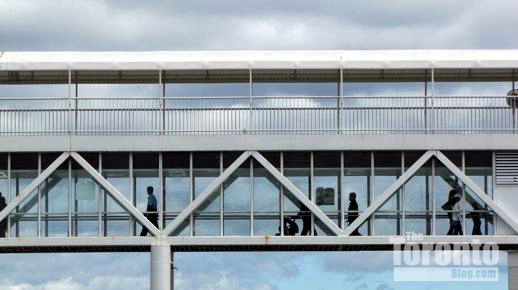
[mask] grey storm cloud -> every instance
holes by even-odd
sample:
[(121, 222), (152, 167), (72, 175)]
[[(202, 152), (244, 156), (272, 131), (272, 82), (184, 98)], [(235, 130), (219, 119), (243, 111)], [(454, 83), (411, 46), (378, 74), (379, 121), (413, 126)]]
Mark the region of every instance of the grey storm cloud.
[(213, 50), (258, 49), (366, 49), (419, 48), (507, 48), (516, 47), (518, 43), (513, 27), (518, 27), (518, 19), (514, 14), (518, 5), (514, 0), (413, 1), (409, 0), (385, 1), (345, 1), (331, 0), (317, 1), (240, 1), (236, 0), (218, 1), (128, 1), (30, 0), (22, 1), (0, 0), (0, 50)]

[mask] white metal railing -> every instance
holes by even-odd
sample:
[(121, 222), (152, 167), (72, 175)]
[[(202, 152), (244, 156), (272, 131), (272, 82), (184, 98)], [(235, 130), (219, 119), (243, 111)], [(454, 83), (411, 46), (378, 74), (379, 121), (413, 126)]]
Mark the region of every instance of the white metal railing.
[(297, 96), (259, 97), (255, 96), (251, 99), (247, 97), (191, 97), (137, 98), (0, 98), (0, 135), (150, 135), (154, 134), (187, 135), (211, 134), (419, 134), (518, 133), (515, 100), (505, 96), (408, 96), (402, 97), (387, 96), (365, 97), (355, 96), (309, 97)]

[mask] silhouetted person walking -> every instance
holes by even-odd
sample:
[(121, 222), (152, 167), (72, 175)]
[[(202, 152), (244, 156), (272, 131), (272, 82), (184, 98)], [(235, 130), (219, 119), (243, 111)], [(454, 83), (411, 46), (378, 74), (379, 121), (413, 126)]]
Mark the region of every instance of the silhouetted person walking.
[(473, 224), (472, 235), (482, 235), (481, 228), (481, 213), (478, 211), (481, 210), (481, 209), (479, 205), (475, 203), (473, 206), (472, 217)]
[(455, 202), (452, 208), (453, 212), (452, 213), (452, 222), (453, 230), (452, 235), (463, 235), (462, 225), (463, 219), (463, 213), (462, 215), (460, 204), (461, 198), (460, 194), (456, 193), (454, 197), (454, 202)]
[[(0, 221), (0, 238), (6, 237), (7, 223), (7, 216), (4, 220)], [(0, 194), (0, 211), (2, 211), (7, 205), (5, 198), (3, 197), (1, 191)]]
[[(358, 203), (357, 205), (356, 198), (356, 193), (352, 191), (349, 195), (349, 199), (350, 203), (349, 202), (347, 221), (348, 221), (348, 225), (350, 225), (358, 218), (359, 214)], [(358, 236), (362, 235), (358, 232), (358, 229), (356, 229), (350, 234), (353, 236)]]
[[(158, 228), (158, 221), (157, 204), (157, 200), (155, 196), (153, 194), (153, 189), (152, 185), (147, 187), (148, 199), (147, 206), (145, 215), (150, 222)], [(144, 226), (142, 226), (141, 236), (146, 236), (148, 233), (148, 229)]]
[(448, 200), (442, 207), (443, 210), (448, 211), (447, 213), (449, 221), (449, 229), (447, 233), (447, 235), (452, 235), (454, 230), (454, 226), (452, 218), (452, 212), (451, 212), (455, 203), (456, 203), (455, 198), (456, 193), (457, 195), (457, 191), (455, 190), (450, 190), (449, 194), (448, 195)]
[[(311, 213), (307, 207), (303, 204), (302, 204), (300, 208), (300, 210), (296, 217), (293, 218), (299, 217), (301, 218), (303, 223), (303, 227), (301, 232), (300, 235), (302, 236), (309, 235), (311, 231)], [(314, 234), (316, 237), (317, 233), (316, 230), (314, 230)]]

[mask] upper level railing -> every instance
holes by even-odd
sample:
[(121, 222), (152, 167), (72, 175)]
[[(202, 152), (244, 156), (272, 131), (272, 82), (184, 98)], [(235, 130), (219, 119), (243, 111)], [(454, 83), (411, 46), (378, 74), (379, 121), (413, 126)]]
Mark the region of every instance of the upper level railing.
[(0, 135), (187, 135), (226, 134), (432, 134), (518, 133), (518, 122), (516, 114), (516, 99), (504, 96), (414, 96), (397, 97), (391, 96), (361, 97), (357, 96), (305, 97), (294, 96), (255, 97), (177, 97), (155, 98), (6, 98), (0, 99)]

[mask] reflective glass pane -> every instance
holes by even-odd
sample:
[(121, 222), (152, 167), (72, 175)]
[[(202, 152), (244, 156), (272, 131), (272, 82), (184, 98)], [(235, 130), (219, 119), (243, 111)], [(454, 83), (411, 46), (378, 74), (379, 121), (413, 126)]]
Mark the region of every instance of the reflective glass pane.
[[(269, 235), (280, 234), (280, 183), (264, 168), (260, 165), (257, 161), (253, 160), (253, 183), (254, 205), (254, 235)], [(262, 153), (265, 158), (276, 167), (278, 167), (280, 163), (280, 153)]]
[[(251, 213), (250, 202), (251, 192), (250, 165), (251, 160), (249, 159), (242, 164), (224, 183), (224, 202), (223, 206), (224, 212), (224, 231), (225, 235), (237, 235), (246, 236), (250, 235), (250, 219)], [(237, 153), (225, 153), (224, 155), (225, 165), (228, 166), (241, 154)]]

